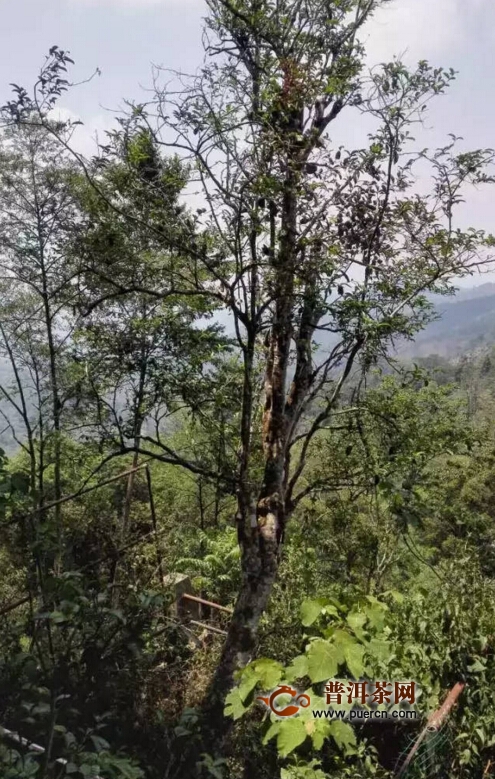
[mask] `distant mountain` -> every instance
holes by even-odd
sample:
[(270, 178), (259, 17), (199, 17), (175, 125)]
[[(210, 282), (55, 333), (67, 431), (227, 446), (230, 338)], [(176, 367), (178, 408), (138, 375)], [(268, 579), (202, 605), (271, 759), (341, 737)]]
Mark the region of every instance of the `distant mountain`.
[(495, 284), (487, 283), (476, 287), (460, 290), (455, 297), (434, 296), (433, 301), (438, 318), (416, 337), (415, 341), (401, 344), (397, 350), (399, 356), (425, 356), (436, 354), (447, 357), (453, 357), (463, 353), (470, 352), (489, 343), (495, 343)]
[(459, 302), (487, 297), (491, 295), (495, 295), (495, 283), (490, 282), (468, 288), (459, 289), (454, 298), (454, 302)]

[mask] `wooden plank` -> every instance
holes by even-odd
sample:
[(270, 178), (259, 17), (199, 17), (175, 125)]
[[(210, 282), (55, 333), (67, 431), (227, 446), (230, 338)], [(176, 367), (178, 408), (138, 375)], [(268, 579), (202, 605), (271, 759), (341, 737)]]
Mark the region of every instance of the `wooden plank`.
[(202, 628), (211, 632), (212, 632), (226, 636), (228, 635), (226, 631), (220, 629), (203, 623), (195, 620), (190, 620), (190, 624), (194, 624), (194, 625)]
[(203, 599), (199, 597), (184, 593), (181, 597), (216, 609), (231, 614), (233, 613), (233, 609), (219, 605), (219, 604)]

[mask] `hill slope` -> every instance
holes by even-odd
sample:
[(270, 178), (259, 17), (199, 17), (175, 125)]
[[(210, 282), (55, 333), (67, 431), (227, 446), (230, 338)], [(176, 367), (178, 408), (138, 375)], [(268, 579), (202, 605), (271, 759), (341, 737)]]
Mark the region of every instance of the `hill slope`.
[(430, 324), (414, 341), (402, 344), (398, 349), (398, 354), (402, 356), (426, 356), (430, 354), (437, 354), (447, 357), (454, 357), (495, 341), (495, 284), (486, 284), (461, 291), (453, 298), (436, 297), (433, 302), (439, 319)]

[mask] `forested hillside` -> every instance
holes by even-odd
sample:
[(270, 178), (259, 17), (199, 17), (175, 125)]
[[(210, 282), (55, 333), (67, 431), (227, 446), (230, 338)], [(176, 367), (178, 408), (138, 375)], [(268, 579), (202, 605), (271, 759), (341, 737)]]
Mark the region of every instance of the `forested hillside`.
[[(74, 141), (77, 123), (60, 119), (56, 109), (73, 86), (71, 56), (54, 45), (32, 85), (13, 85), (12, 97), (0, 110), (0, 356), (0, 415), (8, 450), (0, 461), (0, 777), (124, 779), (390, 779), (397, 777), (477, 779), (495, 775), (495, 335), (493, 294), (449, 296), (460, 281), (492, 266), (494, 237), (457, 219), (460, 204), (476, 189), (493, 186), (493, 150), (467, 150), (452, 136), (438, 149), (418, 150), (414, 136), (432, 102), (454, 87), (455, 73), (422, 60), (412, 70), (398, 59), (369, 69), (364, 45), (370, 19), (387, 0), (209, 0), (205, 3), (204, 66), (195, 76), (157, 78), (142, 100), (130, 100), (92, 157), (83, 156)], [(347, 112), (365, 130), (363, 147), (334, 146), (333, 129)], [(342, 718), (320, 714), (340, 707)], [(445, 319), (434, 322), (444, 300)]]
[(432, 300), (437, 318), (429, 324), (416, 338), (414, 342), (404, 343), (399, 346), (398, 353), (401, 358), (413, 355), (426, 357), (431, 354), (439, 354), (445, 357), (456, 357), (490, 345), (495, 341), (495, 292), (493, 284), (488, 283), (470, 288), (459, 290), (455, 297)]

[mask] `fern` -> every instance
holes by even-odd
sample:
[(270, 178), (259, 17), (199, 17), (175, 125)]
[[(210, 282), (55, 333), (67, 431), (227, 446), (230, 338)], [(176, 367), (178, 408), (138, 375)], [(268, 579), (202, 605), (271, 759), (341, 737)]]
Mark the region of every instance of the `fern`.
[(237, 591), (240, 579), (240, 552), (235, 531), (213, 531), (199, 531), (195, 536), (188, 550), (189, 554), (177, 560), (176, 564), (177, 570), (187, 574), (192, 578), (196, 587), (204, 591), (209, 596), (227, 602), (233, 599)]

